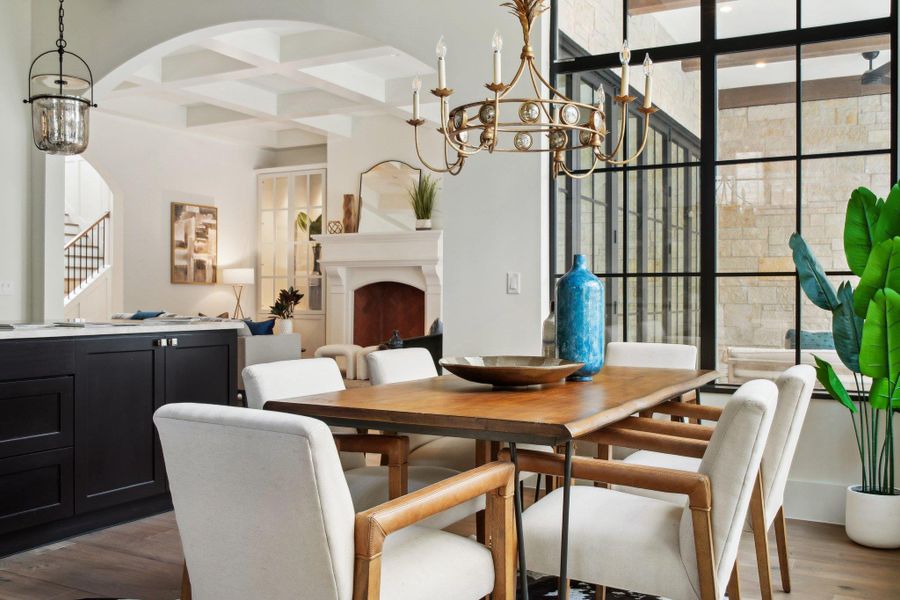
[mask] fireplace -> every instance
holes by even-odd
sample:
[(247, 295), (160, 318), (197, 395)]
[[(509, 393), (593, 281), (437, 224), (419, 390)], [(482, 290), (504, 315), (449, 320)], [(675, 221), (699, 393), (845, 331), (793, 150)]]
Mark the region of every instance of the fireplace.
[(389, 338), (393, 330), (398, 330), (402, 339), (424, 335), (425, 305), (425, 295), (423, 291), (412, 286), (395, 282), (376, 282), (356, 289), (354, 293), (353, 336), (353, 343), (364, 347), (380, 344)]
[(393, 329), (399, 329), (403, 338), (423, 335), (431, 323), (442, 316), (443, 256), (443, 231), (410, 231), (390, 233), (360, 233), (313, 236), (322, 246), (321, 264), (326, 277), (326, 344), (342, 344), (373, 345), (386, 341)]

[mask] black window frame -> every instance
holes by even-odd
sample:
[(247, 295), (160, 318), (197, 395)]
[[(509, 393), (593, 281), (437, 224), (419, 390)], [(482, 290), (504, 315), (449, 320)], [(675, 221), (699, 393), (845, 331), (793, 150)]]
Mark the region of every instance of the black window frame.
[[(661, 62), (700, 58), (700, 89), (699, 228), (699, 271), (695, 273), (633, 273), (624, 277), (673, 277), (689, 275), (699, 278), (699, 304), (700, 368), (717, 369), (717, 295), (719, 278), (727, 277), (794, 276), (794, 329), (800, 331), (803, 311), (802, 294), (796, 272), (719, 272), (717, 262), (718, 253), (717, 240), (718, 216), (716, 202), (717, 171), (721, 166), (786, 160), (795, 162), (796, 208), (796, 230), (802, 233), (803, 162), (812, 159), (842, 158), (874, 155), (889, 156), (891, 182), (898, 182), (898, 83), (896, 75), (892, 77), (890, 86), (891, 100), (890, 147), (886, 149), (804, 154), (802, 146), (803, 134), (802, 108), (803, 104), (802, 49), (809, 44), (880, 35), (890, 35), (891, 62), (898, 59), (898, 1), (892, 0), (890, 16), (867, 20), (802, 28), (803, 1), (796, 0), (795, 27), (787, 30), (728, 38), (716, 38), (717, 0), (700, 0), (700, 41), (632, 50), (633, 63), (650, 51), (655, 61)], [(796, 147), (793, 155), (748, 159), (718, 160), (718, 107), (717, 60), (719, 56), (733, 53), (758, 51), (786, 47), (795, 48), (795, 66)], [(573, 44), (559, 28), (559, 0), (550, 0), (550, 81), (557, 82), (561, 76), (608, 70), (619, 66), (618, 53), (561, 57), (561, 44), (571, 55)], [(551, 178), (549, 194), (549, 269), (550, 292), (552, 300), (557, 277), (557, 215), (558, 183)], [(573, 246), (572, 219), (567, 219), (565, 249), (570, 257)], [(623, 37), (628, 38), (628, 0), (622, 0)], [(709, 391), (732, 391), (736, 385), (715, 382), (703, 389)], [(851, 271), (829, 270), (828, 275), (849, 276)], [(800, 363), (802, 347), (795, 343), (795, 362)], [(680, 165), (656, 165), (652, 168), (667, 168)], [(627, 262), (627, 241), (622, 262)], [(599, 271), (597, 276), (610, 276)], [(636, 167), (624, 167), (625, 172)]]

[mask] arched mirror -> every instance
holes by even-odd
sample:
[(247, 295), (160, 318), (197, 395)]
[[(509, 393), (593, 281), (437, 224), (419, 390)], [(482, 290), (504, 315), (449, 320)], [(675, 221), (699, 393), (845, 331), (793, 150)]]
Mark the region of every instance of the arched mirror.
[(408, 191), (417, 185), (421, 176), (421, 170), (401, 161), (390, 160), (381, 162), (361, 174), (359, 191), (360, 209), (359, 232), (364, 233), (406, 231), (415, 231), (415, 215), (411, 207)]

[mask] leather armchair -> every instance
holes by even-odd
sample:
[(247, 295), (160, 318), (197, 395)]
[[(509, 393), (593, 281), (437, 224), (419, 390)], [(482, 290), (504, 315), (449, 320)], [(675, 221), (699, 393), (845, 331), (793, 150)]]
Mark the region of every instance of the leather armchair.
[[(513, 466), (495, 462), (470, 473), (461, 474), (356, 515), (332, 435), (323, 422), (301, 416), (223, 406), (181, 403), (162, 406), (153, 417), (162, 443), (185, 560), (182, 599), (243, 600), (247, 598), (334, 598), (364, 600), (417, 598), (475, 600), (489, 595), (500, 600), (514, 600), (514, 546), (511, 539)], [(420, 525), (422, 521), (483, 496), (498, 525), (490, 549), (464, 537)]]

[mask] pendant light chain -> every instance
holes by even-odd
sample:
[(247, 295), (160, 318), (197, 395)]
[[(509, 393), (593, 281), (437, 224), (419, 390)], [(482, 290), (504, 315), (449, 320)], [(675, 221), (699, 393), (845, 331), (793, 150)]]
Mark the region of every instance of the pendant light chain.
[(65, 13), (63, 4), (65, 0), (59, 0), (59, 21), (58, 25), (59, 31), (59, 38), (56, 43), (57, 47), (62, 51), (66, 46), (66, 42), (64, 38), (64, 15)]

